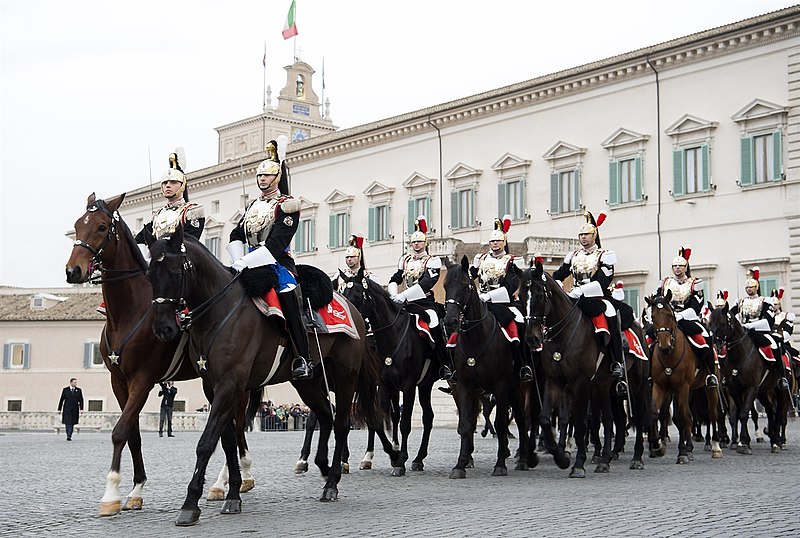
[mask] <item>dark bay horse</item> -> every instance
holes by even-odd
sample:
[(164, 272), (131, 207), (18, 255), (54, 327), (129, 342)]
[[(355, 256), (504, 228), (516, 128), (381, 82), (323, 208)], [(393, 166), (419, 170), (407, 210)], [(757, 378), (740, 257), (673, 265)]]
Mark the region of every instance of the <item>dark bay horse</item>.
[(431, 402), (432, 385), (438, 378), (438, 362), (435, 355), (434, 342), (428, 337), (420, 334), (413, 316), (403, 306), (396, 304), (382, 287), (364, 275), (363, 268), (353, 277), (348, 277), (340, 271), (339, 277), (345, 284), (343, 295), (370, 321), (378, 353), (383, 360), (381, 375), (385, 402), (396, 402), (398, 393), (402, 394), (403, 400), (399, 426), (401, 436), (400, 455), (393, 464), (391, 476), (404, 476), (406, 471), (405, 465), (408, 459), (408, 442), (416, 393), (418, 393), (422, 414), (423, 431), (419, 449), (411, 465), (411, 471), (421, 471), (424, 467), (424, 460), (427, 455), (434, 414)]
[(595, 337), (592, 323), (551, 276), (544, 272), (542, 263), (537, 258), (531, 268), (525, 270), (521, 278), (520, 299), (526, 311), (526, 338), (531, 349), (541, 349), (541, 359), (545, 377), (544, 395), (539, 419), (547, 452), (553, 455), (555, 463), (562, 469), (569, 467), (570, 459), (561, 443), (556, 442), (552, 427), (553, 410), (560, 410), (559, 419), (565, 429), (568, 421), (573, 425), (577, 451), (570, 478), (584, 478), (588, 435), (588, 410), (592, 392), (597, 396), (593, 409), (600, 414), (604, 430), (603, 452), (595, 472), (609, 472), (613, 431), (613, 414), (611, 406), (611, 386), (610, 367), (604, 359), (604, 348)]
[[(157, 381), (178, 381), (195, 379), (197, 374), (185, 358), (184, 342), (175, 341), (163, 342), (155, 337), (152, 331), (151, 306), (152, 291), (145, 274), (147, 266), (127, 225), (117, 212), (126, 194), (107, 200), (98, 199), (93, 192), (88, 198), (86, 211), (75, 223), (76, 239), (66, 267), (66, 281), (73, 284), (88, 282), (98, 269), (107, 313), (107, 319), (100, 339), (100, 349), (106, 367), (109, 371), (112, 389), (122, 412), (112, 432), (113, 453), (104, 496), (101, 500), (100, 516), (116, 515), (121, 510), (141, 510), (143, 503), (143, 487), (147, 479), (142, 455), (139, 416), (151, 390)], [(127, 444), (133, 463), (133, 489), (123, 502), (119, 489), (122, 451)], [(250, 459), (244, 435), (244, 427), (238, 433), (242, 469), (245, 474), (244, 491), (252, 487), (254, 481), (250, 472)], [(240, 422), (245, 422), (243, 407)]]
[[(779, 421), (781, 399), (777, 394), (777, 379), (774, 373), (764, 362), (752, 338), (748, 335), (739, 321), (731, 312), (726, 301), (724, 305), (714, 308), (711, 313), (709, 327), (713, 332), (721, 354), (725, 358), (720, 360), (722, 374), (728, 392), (733, 403), (731, 407), (731, 417), (732, 439), (738, 438), (737, 452), (741, 454), (752, 454), (751, 441), (747, 423), (753, 409), (756, 398), (762, 403), (767, 414), (768, 423), (767, 430), (772, 449), (775, 453), (781, 449)], [(788, 409), (783, 409), (784, 414)]]
[[(150, 247), (152, 258), (148, 274), (153, 289), (154, 315), (153, 331), (161, 339), (167, 341), (177, 338), (183, 327), (190, 330), (189, 352), (192, 364), (204, 382), (204, 387), (214, 398), (206, 426), (198, 443), (196, 467), (176, 524), (183, 526), (195, 524), (199, 519), (198, 499), (201, 495), (207, 464), (220, 438), (230, 474), (230, 487), (222, 513), (239, 513), (241, 505), (238, 488), (238, 462), (235, 457), (233, 432), (234, 412), (246, 390), (291, 380), (287, 333), (281, 325), (263, 315), (246, 295), (241, 282), (201, 244), (191, 237), (185, 237), (180, 226), (170, 237), (154, 242)], [(342, 472), (341, 461), (343, 448), (347, 443), (351, 410), (362, 415), (370, 426), (379, 426), (382, 421), (378, 413), (377, 396), (378, 374), (366, 351), (366, 335), (364, 321), (353, 307), (350, 313), (358, 338), (342, 333), (327, 333), (309, 337), (311, 354), (316, 364), (322, 362), (322, 372), (311, 379), (292, 382), (301, 398), (317, 415), (320, 425), (319, 443), (315, 462), (327, 480), (323, 489), (321, 501), (336, 501)], [(190, 308), (189, 324), (178, 325), (176, 313), (185, 307)], [(328, 395), (328, 375), (336, 396), (336, 413), (334, 418)], [(328, 441), (332, 427), (335, 435), (335, 447), (330, 467), (328, 463)]]
[(508, 440), (509, 406), (514, 411), (519, 433), (519, 458), (516, 465), (516, 470), (526, 470), (539, 464), (533, 445), (528, 442), (527, 419), (523, 405), (518, 372), (519, 366), (514, 364), (512, 345), (503, 335), (496, 320), (479, 297), (473, 280), (470, 276), (468, 261), (465, 255), (460, 264), (449, 265), (444, 285), (446, 297), (446, 311), (444, 326), (449, 334), (458, 333), (453, 362), (456, 370), (456, 382), (452, 387), (459, 413), (458, 432), (461, 438), (461, 447), (457, 462), (450, 475), (451, 479), (466, 478), (466, 470), (474, 450), (474, 435), (476, 427), (480, 393), (487, 392), (494, 394), (496, 402), (496, 415), (495, 426), (498, 444), (497, 458), (492, 476), (507, 476), (506, 460), (510, 455)]
[(653, 383), (652, 396), (650, 442), (651, 457), (659, 457), (665, 454), (666, 449), (658, 436), (659, 417), (664, 401), (672, 395), (674, 399), (675, 410), (673, 420), (679, 432), (678, 457), (676, 463), (682, 464), (689, 463), (693, 457), (693, 448), (691, 435), (692, 419), (690, 404), (690, 390), (705, 390), (708, 408), (708, 415), (712, 429), (712, 437), (711, 446), (712, 458), (722, 458), (717, 425), (717, 417), (719, 405), (719, 393), (716, 387), (705, 387), (704, 377), (698, 367), (697, 356), (687, 337), (679, 327), (671, 305), (672, 295), (669, 289), (665, 296), (646, 297), (646, 302), (651, 308), (652, 321), (656, 336), (651, 367)]

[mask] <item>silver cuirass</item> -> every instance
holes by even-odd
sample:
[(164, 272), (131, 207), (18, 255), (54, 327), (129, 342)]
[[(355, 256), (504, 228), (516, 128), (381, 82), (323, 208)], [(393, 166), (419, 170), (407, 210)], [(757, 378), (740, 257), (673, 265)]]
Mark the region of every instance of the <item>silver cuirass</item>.
[(669, 278), (663, 287), (662, 294), (666, 294), (667, 290), (671, 291), (672, 295), (672, 305), (675, 310), (680, 311), (686, 308), (686, 305), (692, 293), (692, 289), (693, 279), (688, 279), (682, 283), (678, 282), (675, 278)]
[(405, 265), (403, 273), (403, 278), (407, 287), (409, 288), (415, 285), (419, 280), (425, 268), (426, 263), (429, 256), (426, 255), (419, 258), (416, 258), (412, 256), (407, 259)]
[(498, 288), (500, 285), (500, 280), (505, 276), (509, 261), (512, 259), (512, 255), (507, 254), (498, 258), (492, 256), (488, 253), (481, 261), (478, 271), (480, 283), (481, 292), (486, 292), (489, 290)]
[(747, 323), (759, 319), (762, 311), (764, 298), (760, 296), (753, 297), (755, 298), (746, 297), (742, 299), (741, 298), (740, 309), (739, 308), (742, 323)]
[(264, 200), (259, 198), (254, 201), (248, 209), (244, 217), (244, 223), (245, 233), (249, 245), (254, 247), (264, 242), (269, 235), (275, 221), (276, 205), (280, 202), (278, 198)]
[(162, 208), (154, 215), (152, 223), (153, 229), (153, 234), (156, 239), (159, 239), (174, 232), (181, 221), (181, 217), (182, 209), (185, 204), (171, 206), (166, 206)]
[(582, 285), (588, 283), (598, 268), (599, 262), (602, 252), (600, 249), (595, 249), (589, 253), (584, 250), (577, 251), (573, 256), (571, 262), (571, 270), (575, 286)]

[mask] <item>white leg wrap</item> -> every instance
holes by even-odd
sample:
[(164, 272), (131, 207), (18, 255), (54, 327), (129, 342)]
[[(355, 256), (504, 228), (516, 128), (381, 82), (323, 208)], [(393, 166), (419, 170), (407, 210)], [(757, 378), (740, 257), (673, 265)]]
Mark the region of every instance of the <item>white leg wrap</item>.
[(362, 462), (365, 461), (372, 461), (374, 457), (374, 452), (372, 451), (367, 451), (364, 456), (362, 460)]
[(106, 487), (104, 495), (100, 502), (111, 502), (120, 501), (122, 497), (118, 487), (121, 481), (119, 473), (111, 471), (107, 476)]
[(224, 489), (228, 482), (229, 475), (228, 471), (227, 464), (223, 464), (223, 468), (221, 470), (215, 483), (211, 486), (212, 490), (214, 488)]
[(434, 310), (430, 309), (426, 310), (430, 317), (430, 320), (429, 327), (433, 328), (439, 325), (439, 321), (438, 316)]
[(139, 484), (135, 484), (133, 488), (129, 494), (128, 493), (128, 498), (141, 498), (143, 493), (143, 490), (144, 482)]
[(252, 459), (250, 454), (248, 449), (240, 459), (240, 465), (242, 480), (250, 479), (254, 478), (251, 473)]

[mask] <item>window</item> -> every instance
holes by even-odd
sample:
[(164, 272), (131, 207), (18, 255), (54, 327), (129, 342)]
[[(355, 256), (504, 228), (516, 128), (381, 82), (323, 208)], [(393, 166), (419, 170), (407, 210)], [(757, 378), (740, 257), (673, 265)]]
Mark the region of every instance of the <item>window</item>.
[(39, 296), (33, 296), (31, 305), (32, 309), (43, 309), (45, 305), (44, 302), (44, 298)]
[(219, 213), (220, 209), (220, 201), (216, 200), (213, 200), (211, 204), (213, 213)]
[(474, 189), (466, 189), (451, 192), (451, 229), (461, 229), (475, 226), (475, 193)]
[(216, 236), (208, 237), (204, 238), (204, 243), (209, 252), (219, 259), (220, 255), (220, 237)]
[(299, 253), (312, 252), (315, 250), (314, 218), (305, 218), (300, 220), (297, 231), (295, 235), (295, 251)]
[(741, 138), (741, 170), (740, 185), (745, 186), (757, 184), (763, 184), (773, 181), (778, 181), (782, 179), (782, 152), (781, 131), (774, 132)]
[(642, 161), (641, 157), (630, 158), (613, 161), (609, 164), (609, 194), (608, 205), (615, 205), (641, 201), (642, 199)]
[(242, 194), (244, 195), (240, 195), (240, 207), (244, 208), (246, 207), (248, 202), (249, 202), (249, 195), (247, 194)]
[(140, 230), (142, 229), (144, 225), (144, 221), (143, 218), (137, 218), (136, 221), (136, 230)]
[(514, 179), (498, 184), (498, 215), (503, 216), (507, 214), (511, 215), (512, 220), (519, 220), (527, 217), (525, 210), (525, 181), (522, 179)]
[(702, 145), (674, 150), (673, 155), (673, 185), (672, 196), (679, 196), (707, 192), (711, 190), (709, 168), (709, 145)]
[(88, 342), (84, 344), (84, 368), (103, 368), (104, 366), (103, 358), (100, 352), (100, 346), (98, 342)]
[(551, 174), (551, 214), (556, 214), (573, 212), (580, 209), (580, 172), (578, 168), (574, 169), (561, 171)]
[(368, 208), (368, 241), (371, 242), (385, 241), (389, 239), (389, 206), (385, 204)]
[(759, 280), (759, 287), (760, 295), (766, 297), (770, 297), (773, 291), (779, 288), (778, 283), (778, 279), (775, 277), (761, 277)]
[(103, 412), (103, 400), (91, 400), (91, 399), (87, 401), (87, 408), (86, 408), (88, 412)]
[(185, 412), (186, 410), (186, 402), (183, 400), (174, 400), (173, 405), (173, 411), (176, 412)]
[(4, 345), (4, 352), (3, 369), (26, 369), (30, 367), (30, 344), (26, 343), (10, 343)]
[(411, 198), (408, 202), (408, 234), (414, 233), (415, 229), (416, 218), (422, 215), (426, 216), (429, 223), (431, 220), (431, 198), (426, 196), (424, 197)]
[(8, 400), (7, 401), (7, 411), (12, 412), (21, 412), (22, 410), (22, 400), (12, 399)]
[(330, 215), (329, 238), (329, 248), (347, 247), (349, 235), (349, 214), (345, 212), (341, 212)]
[(641, 311), (639, 304), (639, 289), (623, 289), (624, 297), (623, 302), (630, 306), (633, 310), (634, 316), (638, 316)]

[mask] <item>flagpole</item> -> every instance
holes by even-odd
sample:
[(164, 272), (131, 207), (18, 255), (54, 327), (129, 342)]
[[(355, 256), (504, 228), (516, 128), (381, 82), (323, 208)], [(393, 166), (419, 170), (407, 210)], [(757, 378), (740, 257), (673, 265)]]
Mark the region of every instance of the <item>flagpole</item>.
[(266, 40), (264, 43), (264, 53), (262, 61), (263, 69), (263, 77), (262, 98), (262, 112), (266, 112)]
[(323, 54), (322, 63), (322, 83), (321, 104), (321, 115), (324, 119), (325, 115), (325, 104), (324, 106), (325, 98), (325, 62)]
[[(297, 51), (296, 43), (297, 39), (297, 35), (296, 33), (293, 37), (293, 56), (294, 58), (293, 63), (297, 62), (298, 61), (297, 54), (296, 49)], [(297, 5), (295, 0), (294, 5), (294, 19), (296, 25), (297, 17)]]

